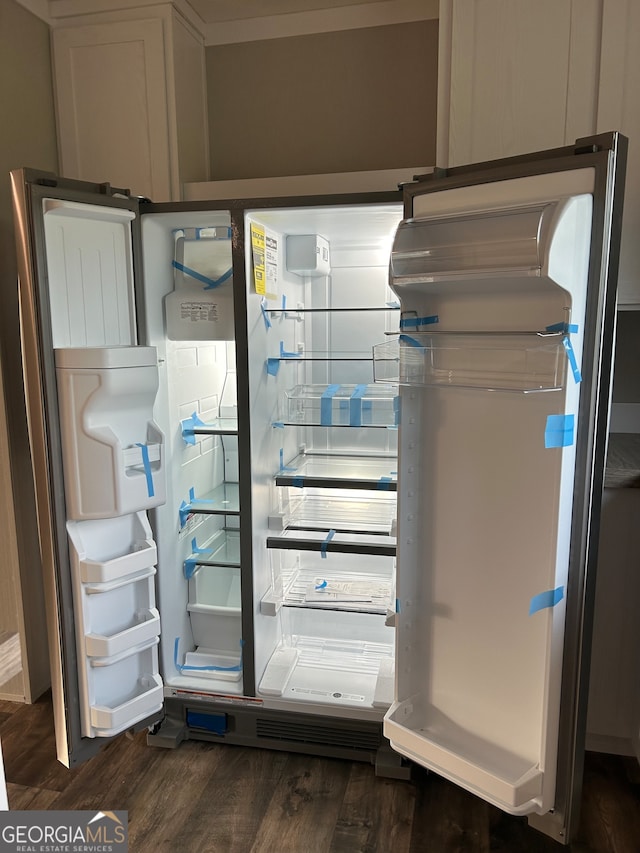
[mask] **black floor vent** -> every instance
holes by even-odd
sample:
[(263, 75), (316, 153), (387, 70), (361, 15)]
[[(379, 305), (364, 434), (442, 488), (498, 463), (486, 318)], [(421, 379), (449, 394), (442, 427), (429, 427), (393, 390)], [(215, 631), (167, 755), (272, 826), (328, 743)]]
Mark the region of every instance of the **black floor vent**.
[(326, 726), (310, 723), (257, 719), (256, 733), (259, 737), (301, 743), (330, 745), (359, 750), (377, 750), (381, 743), (381, 732), (379, 728), (374, 728), (367, 730), (350, 729), (331, 725)]

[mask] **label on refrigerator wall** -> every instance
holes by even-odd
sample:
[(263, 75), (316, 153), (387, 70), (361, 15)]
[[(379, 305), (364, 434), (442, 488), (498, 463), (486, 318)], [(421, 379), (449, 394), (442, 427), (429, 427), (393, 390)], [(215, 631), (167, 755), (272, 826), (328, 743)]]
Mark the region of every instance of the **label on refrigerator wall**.
[(251, 237), (253, 276), (255, 292), (268, 298), (273, 299), (277, 298), (278, 294), (278, 240), (276, 235), (267, 229), (252, 223), (251, 228)]
[(335, 691), (314, 689), (297, 687), (292, 687), (289, 692), (297, 694), (304, 694), (311, 697), (316, 696), (329, 697), (351, 701), (364, 702), (366, 698), (362, 695), (346, 693), (339, 691)]

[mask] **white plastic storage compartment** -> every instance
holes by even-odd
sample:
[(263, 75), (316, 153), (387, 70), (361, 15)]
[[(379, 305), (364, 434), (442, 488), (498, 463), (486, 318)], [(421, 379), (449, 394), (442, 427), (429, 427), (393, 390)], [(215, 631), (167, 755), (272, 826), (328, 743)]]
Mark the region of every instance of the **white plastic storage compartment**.
[(55, 351), (61, 429), (67, 517), (76, 520), (120, 516), (157, 506), (165, 502), (163, 435), (153, 419), (153, 408), (158, 388), (157, 358), (155, 347), (112, 347), (59, 349)]
[(84, 736), (108, 736), (133, 724), (161, 707), (162, 689), (155, 647), (160, 633), (160, 619), (155, 604), (156, 549), (145, 513), (140, 512), (132, 515), (107, 519), (67, 522), (73, 592), (81, 710)]
[(190, 617), (194, 643), (199, 653), (204, 655), (220, 652), (240, 656), (242, 630), (241, 621), (241, 589), (239, 567), (200, 566), (189, 580), (189, 602), (187, 606)]
[(161, 709), (163, 702), (163, 685), (158, 673), (157, 638), (143, 645), (111, 657), (90, 659), (88, 709), (81, 705), (81, 714), (83, 721), (83, 734), (87, 736), (108, 737), (123, 731)]
[(259, 683), (258, 694), (294, 702), (312, 703), (322, 706), (347, 707), (371, 714), (375, 709), (388, 707), (393, 697), (393, 675), (394, 633), (393, 628), (386, 626), (383, 615), (364, 613), (352, 613), (284, 608), (279, 615), (282, 622), (282, 639), (274, 651)]

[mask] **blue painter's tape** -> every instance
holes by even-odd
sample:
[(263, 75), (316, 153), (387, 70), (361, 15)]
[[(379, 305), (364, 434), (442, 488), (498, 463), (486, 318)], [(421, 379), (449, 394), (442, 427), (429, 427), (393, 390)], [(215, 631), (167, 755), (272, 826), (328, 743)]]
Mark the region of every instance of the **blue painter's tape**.
[(392, 482), (392, 478), (389, 476), (381, 476), (378, 482), (377, 488), (383, 490), (388, 490)]
[(206, 548), (198, 548), (196, 537), (193, 537), (191, 544), (192, 552), (199, 554), (212, 554), (214, 549)]
[(181, 429), (182, 437), (185, 443), (189, 445), (195, 446), (196, 441), (192, 426), (187, 427), (187, 423), (191, 424), (191, 419), (187, 419), (181, 422)]
[(360, 384), (355, 387), (349, 401), (349, 424), (353, 427), (358, 427), (362, 426), (362, 398), (367, 390), (367, 384)]
[(386, 302), (386, 306), (391, 309), (398, 309), (401, 307), (399, 302), (396, 301)]
[(300, 353), (289, 352), (284, 350), (284, 342), (280, 340), (280, 358), (301, 358)]
[(574, 414), (568, 415), (549, 415), (547, 418), (545, 432), (545, 448), (553, 448), (570, 446), (574, 444), (575, 421)]
[(181, 673), (185, 671), (213, 671), (240, 672), (242, 669), (242, 656), (244, 641), (240, 640), (241, 654), (240, 664), (228, 667), (218, 666), (193, 666), (181, 664), (178, 663), (179, 653), (179, 637), (176, 637), (174, 644), (174, 664), (177, 670)]
[(189, 500), (191, 504), (198, 503), (215, 503), (214, 499), (195, 498), (195, 492), (192, 486), (189, 491)]
[(181, 421), (181, 429), (183, 440), (190, 445), (195, 445), (195, 438), (194, 429), (197, 427), (206, 427), (207, 425), (201, 420), (196, 412), (193, 412), (190, 418), (185, 419)]
[(204, 284), (205, 285), (204, 289), (206, 290), (215, 288), (219, 286), (229, 279), (233, 273), (232, 267), (217, 279), (213, 279), (200, 273), (193, 269), (177, 261), (173, 260), (172, 263), (173, 267), (184, 273), (186, 275)]
[(148, 496), (153, 497), (155, 493), (154, 490), (153, 480), (151, 467), (147, 445), (140, 443), (136, 443), (141, 449), (142, 461), (146, 479)]
[(260, 306), (261, 310), (266, 329), (269, 330), (272, 325), (269, 317), (267, 311), (267, 301), (264, 297), (261, 299)]
[(400, 613), (401, 611), (401, 604), (399, 599), (397, 598), (396, 597), (395, 606), (395, 611), (396, 613)]
[(545, 328), (545, 331), (552, 332), (577, 333), (579, 328), (577, 324), (570, 324), (562, 322), (550, 325)]
[(400, 328), (412, 327), (417, 328), (421, 326), (436, 324), (440, 321), (438, 315), (429, 315), (431, 316), (417, 317), (408, 317), (400, 319)]
[(286, 296), (284, 293), (282, 296), (282, 300), (281, 309), (283, 313), (286, 311)]
[(320, 584), (316, 584), (315, 587), (316, 590), (320, 590), (325, 589), (328, 585), (327, 581), (323, 580)]
[(321, 557), (326, 560), (327, 553), (327, 549), (328, 543), (332, 540), (336, 533), (336, 530), (331, 529), (328, 534), (326, 538), (322, 543), (321, 548)]
[(399, 340), (413, 347), (421, 349), (425, 348), (421, 342), (410, 336), (405, 334), (399, 334)]
[(197, 566), (197, 562), (195, 558), (190, 558), (184, 561), (184, 575), (187, 580), (191, 579), (194, 575), (196, 571)]
[(284, 429), (284, 423), (280, 421), (276, 421), (272, 422), (272, 428)]
[(326, 390), (322, 394), (320, 403), (321, 409), (321, 426), (332, 426), (332, 399), (340, 388), (339, 384), (328, 385)]
[(573, 375), (575, 382), (579, 384), (582, 380), (580, 369), (577, 364), (576, 356), (569, 338), (565, 336), (562, 341)]
[(279, 370), (280, 364), (280, 359), (275, 357), (271, 357), (266, 360), (266, 370), (267, 374), (272, 376), (276, 376)]
[(205, 286), (205, 290), (213, 289), (218, 287), (224, 283), (232, 276), (233, 272), (233, 268), (229, 268), (224, 274), (217, 279), (212, 281), (209, 285)]
[(180, 526), (184, 527), (188, 518), (192, 511), (190, 506), (183, 500), (179, 508), (179, 514)]
[(284, 452), (283, 448), (280, 448), (279, 453), (280, 466), (279, 471), (282, 472), (293, 472), (297, 469), (294, 467), (289, 467), (284, 465)]
[(304, 488), (304, 477), (300, 475), (298, 475), (293, 478), (292, 482), (292, 486), (296, 488)]
[(553, 607), (559, 603), (564, 597), (564, 586), (560, 586), (554, 589), (545, 591), (532, 597), (529, 608), (529, 615), (532, 615), (540, 610)]

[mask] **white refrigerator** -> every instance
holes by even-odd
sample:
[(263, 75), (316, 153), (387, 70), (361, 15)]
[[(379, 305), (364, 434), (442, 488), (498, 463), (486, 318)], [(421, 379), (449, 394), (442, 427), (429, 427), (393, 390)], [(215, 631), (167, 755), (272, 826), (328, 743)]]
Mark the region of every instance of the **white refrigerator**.
[(615, 288), (626, 140), (615, 132), (579, 141), (572, 147), (424, 175), (394, 192), (156, 204), (103, 184), (93, 185), (30, 170), (13, 173), (25, 389), (49, 623), (58, 757), (70, 767), (94, 753), (109, 736), (147, 726), (149, 743), (168, 747), (192, 738), (372, 761), (380, 774), (403, 777), (415, 761), (565, 842), (575, 828), (580, 798), (594, 583), (615, 321)]

